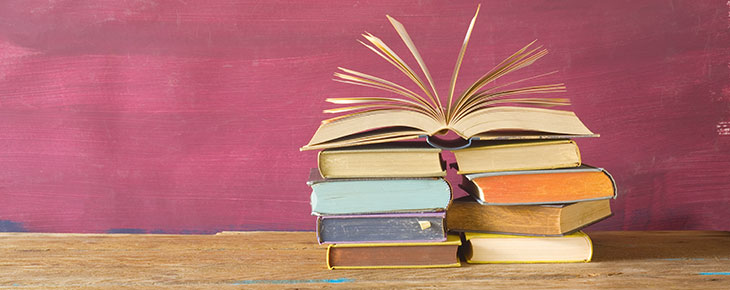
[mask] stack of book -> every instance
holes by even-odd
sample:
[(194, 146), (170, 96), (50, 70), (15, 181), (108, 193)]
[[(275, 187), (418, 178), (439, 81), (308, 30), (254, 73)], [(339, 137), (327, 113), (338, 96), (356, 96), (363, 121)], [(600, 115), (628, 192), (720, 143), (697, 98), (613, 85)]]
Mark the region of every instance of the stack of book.
[(442, 178), (446, 174), (445, 163), (441, 158), (440, 149), (433, 148), (424, 143), (404, 142), (322, 150), (318, 157), (318, 168), (311, 171), (308, 184), (312, 187), (311, 202), (313, 215), (317, 216), (316, 234), (319, 244), (329, 244), (327, 252), (327, 264), (330, 269), (369, 268), (395, 268), (450, 267), (460, 266), (457, 250), (461, 242), (458, 235), (447, 236), (444, 223), (445, 211), (451, 201), (451, 186)]
[[(547, 54), (547, 50), (529, 43), (504, 59), (460, 92), (456, 91), (457, 79), (479, 11), (478, 7), (464, 38), (447, 89), (437, 90), (425, 62), (404, 26), (392, 17), (386, 16), (421, 69), (419, 74), (378, 37), (365, 32), (360, 43), (393, 66), (412, 82), (412, 88), (366, 73), (341, 67), (334, 75), (336, 81), (381, 90), (376, 96), (327, 98), (326, 101), (340, 106), (323, 111), (340, 115), (323, 120), (310, 140), (301, 150), (320, 150), (319, 169), (311, 177), (313, 213), (318, 216), (317, 231), (320, 243), (330, 243), (327, 262), (330, 268), (363, 267), (397, 267), (452, 266), (459, 265), (454, 252), (460, 240), (446, 236), (443, 211), (449, 206), (450, 187), (443, 178), (445, 172), (439, 149), (430, 148), (422, 142), (401, 144), (397, 142), (425, 138), (428, 144), (440, 143), (435, 136), (452, 132), (470, 145), (465, 149), (455, 151), (457, 162), (466, 179), (463, 185), (477, 200), (455, 200), (447, 214), (446, 228), (463, 231), (470, 245), (469, 261), (500, 262), (589, 260), (591, 242), (578, 229), (611, 214), (607, 199), (615, 196), (615, 186), (606, 171), (581, 164), (576, 145), (570, 139), (578, 137), (597, 137), (573, 112), (551, 108), (569, 105), (569, 99), (545, 95), (566, 92), (563, 83), (532, 83), (537, 79), (553, 74), (544, 73), (509, 81), (500, 80), (506, 75), (529, 66)], [(581, 244), (585, 252), (575, 257), (562, 254)], [(521, 140), (557, 139), (549, 142), (523, 142)], [(516, 235), (483, 234), (479, 232), (520, 234)], [(529, 235), (544, 236), (539, 238), (522, 238)], [(506, 255), (492, 257), (492, 252)], [(544, 253), (560, 253), (555, 257)], [(502, 248), (495, 246), (500, 241)]]
[(581, 164), (581, 157), (576, 143), (568, 138), (563, 140), (537, 141), (486, 142), (473, 144), (468, 148), (454, 151), (459, 171), (464, 178), (460, 186), (471, 195), (454, 201), (447, 214), (448, 230), (465, 233), (465, 255), (467, 262), (479, 263), (584, 262), (590, 261), (592, 254), (591, 240), (580, 229), (603, 219), (611, 215), (609, 200), (616, 197), (616, 186), (611, 176), (603, 169)]

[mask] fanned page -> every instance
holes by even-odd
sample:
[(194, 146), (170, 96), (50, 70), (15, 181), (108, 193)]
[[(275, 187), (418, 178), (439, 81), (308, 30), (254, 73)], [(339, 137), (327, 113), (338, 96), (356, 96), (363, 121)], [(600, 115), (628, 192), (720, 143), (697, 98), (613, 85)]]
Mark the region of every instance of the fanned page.
[[(484, 109), (469, 115), (452, 125), (451, 129), (463, 138), (472, 138), (488, 140), (498, 139), (503, 140), (530, 139), (549, 139), (575, 137), (592, 137), (599, 136), (589, 130), (577, 117), (573, 112), (567, 111), (525, 107), (514, 107), (505, 106)], [(417, 112), (390, 110), (382, 110), (364, 114), (360, 114), (351, 116), (331, 122), (322, 124), (308, 145), (301, 149), (306, 150), (312, 150), (413, 139), (426, 135), (434, 135), (445, 128), (435, 120)]]
[(456, 80), (479, 12), (478, 8), (469, 25), (455, 64), (448, 90), (448, 98), (444, 105), (438, 94), (430, 73), (414, 42), (402, 24), (390, 16), (386, 16), (419, 66), (427, 83), (393, 50), (380, 39), (369, 33), (362, 34), (366, 41), (358, 41), (363, 45), (405, 75), (418, 89), (413, 91), (403, 86), (376, 76), (344, 68), (335, 73), (335, 81), (381, 90), (389, 94), (372, 97), (357, 97), (327, 98), (327, 102), (346, 106), (325, 110), (324, 113), (342, 113), (346, 114), (323, 121), (311, 140), (301, 150), (323, 149), (404, 140), (446, 133), (449, 129), (464, 139), (502, 140), (525, 139), (548, 139), (599, 136), (589, 130), (573, 112), (545, 108), (569, 105), (568, 98), (540, 97), (545, 94), (567, 92), (563, 83), (516, 86), (554, 73), (550, 72), (496, 84), (497, 80), (510, 73), (529, 66), (547, 54), (547, 50), (539, 46), (533, 47), (534, 40), (500, 62), (474, 82), (457, 97), (455, 93)]

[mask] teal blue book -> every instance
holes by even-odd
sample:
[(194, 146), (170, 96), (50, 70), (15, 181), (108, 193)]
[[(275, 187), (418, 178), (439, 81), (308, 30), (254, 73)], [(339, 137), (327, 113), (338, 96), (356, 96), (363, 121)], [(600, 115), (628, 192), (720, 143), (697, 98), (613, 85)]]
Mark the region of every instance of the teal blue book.
[(312, 187), (311, 201), (312, 215), (330, 215), (353, 214), (406, 212), (426, 212), (445, 211), (451, 200), (451, 188), (448, 182), (442, 178), (372, 178), (350, 179), (328, 179), (322, 178), (317, 169), (313, 169), (307, 184)]

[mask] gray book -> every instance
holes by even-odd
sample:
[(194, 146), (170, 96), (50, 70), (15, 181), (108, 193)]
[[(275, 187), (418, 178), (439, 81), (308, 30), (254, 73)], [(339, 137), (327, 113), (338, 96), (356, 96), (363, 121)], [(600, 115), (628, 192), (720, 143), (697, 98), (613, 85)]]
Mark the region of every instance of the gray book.
[(423, 242), (438, 242), (447, 240), (444, 223), (445, 212), (433, 212), (431, 213), (409, 213), (354, 215), (333, 215), (319, 216), (317, 220), (317, 236), (320, 244), (363, 243)]

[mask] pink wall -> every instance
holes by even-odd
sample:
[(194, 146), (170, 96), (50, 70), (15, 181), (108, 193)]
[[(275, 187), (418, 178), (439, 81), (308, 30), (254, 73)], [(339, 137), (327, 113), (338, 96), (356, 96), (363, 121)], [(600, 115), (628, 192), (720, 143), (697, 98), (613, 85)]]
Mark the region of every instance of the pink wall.
[[(384, 16), (389, 13), (405, 25), (428, 62), (439, 89), (445, 92), (456, 55), (477, 2), (424, 1), (398, 5), (388, 1), (248, 1), (4, 1), (0, 2), (0, 230), (44, 232), (131, 232), (210, 233), (222, 230), (313, 230), (313, 219), (309, 214), (309, 188), (304, 184), (309, 168), (316, 165), (316, 152), (298, 152), (318, 126), (326, 97), (374, 95), (375, 91), (335, 83), (329, 79), (338, 65), (406, 82), (385, 63), (355, 41), (364, 30), (381, 37), (403, 55), (407, 54)], [(566, 82), (575, 113), (602, 138), (579, 141), (585, 162), (609, 169), (618, 181), (620, 194), (613, 204), (615, 215), (592, 229), (705, 229), (730, 230), (730, 141), (729, 8), (725, 1), (484, 1), (457, 87), (461, 88), (516, 49), (537, 38), (552, 53), (529, 69), (528, 74), (560, 70), (552, 79)]]

